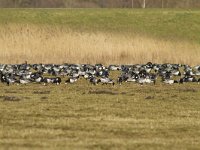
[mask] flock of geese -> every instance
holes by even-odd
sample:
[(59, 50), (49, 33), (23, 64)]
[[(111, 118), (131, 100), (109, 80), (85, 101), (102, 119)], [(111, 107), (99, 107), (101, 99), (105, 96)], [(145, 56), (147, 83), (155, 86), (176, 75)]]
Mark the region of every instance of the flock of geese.
[[(197, 76), (200, 76), (200, 66), (190, 67), (192, 66), (181, 64), (168, 64), (170, 63), (162, 64), (154, 64), (150, 62), (146, 64), (124, 65), (113, 65), (105, 66), (101, 64), (92, 65), (86, 64), (64, 64), (60, 65), (52, 64), (29, 64), (26, 62), (22, 64), (0, 64), (0, 74), (1, 82), (9, 86), (13, 84), (19, 84), (40, 83), (44, 85), (52, 84), (56, 84), (58, 85), (65, 82), (65, 84), (72, 84), (76, 82), (81, 78), (85, 79), (89, 82), (94, 85), (100, 84), (105, 84), (105, 85), (109, 84), (113, 85), (118, 84), (123, 84), (127, 82), (132, 82), (137, 83), (142, 85), (145, 84), (155, 84), (158, 80), (166, 84), (176, 84), (174, 83), (182, 84), (188, 82), (193, 82), (200, 83), (200, 78)], [(119, 71), (120, 75), (115, 80), (110, 77), (110, 73), (113, 71)]]

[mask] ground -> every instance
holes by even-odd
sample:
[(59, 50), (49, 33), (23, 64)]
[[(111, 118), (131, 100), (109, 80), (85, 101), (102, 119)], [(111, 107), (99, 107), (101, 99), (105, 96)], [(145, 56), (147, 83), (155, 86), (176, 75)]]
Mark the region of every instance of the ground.
[[(106, 149), (145, 149), (184, 149), (200, 149), (200, 112), (199, 108), (200, 102), (200, 87), (197, 83), (169, 85), (165, 85), (159, 82), (154, 85), (140, 85), (132, 83), (126, 83), (121, 86), (117, 85), (92, 85), (83, 79), (72, 85), (50, 85), (44, 86), (40, 84), (14, 85), (8, 86), (0, 82), (0, 149)], [(59, 64), (66, 63), (88, 63), (93, 64), (97, 63), (110, 64), (129, 64), (146, 63), (150, 61), (154, 63), (177, 63), (193, 65), (199, 65), (200, 50), (200, 10), (166, 9), (43, 9), (0, 9), (0, 63), (16, 64), (25, 62), (32, 63), (55, 63)]]
[(154, 85), (141, 85), (130, 83), (123, 84), (122, 86), (100, 85), (94, 86), (89, 84), (85, 79), (81, 79), (78, 83), (71, 85), (65, 85), (63, 84), (59, 86), (53, 85), (44, 86), (39, 84), (24, 85), (16, 86), (18, 85), (7, 86), (0, 83), (0, 109), (0, 147), (4, 149), (8, 148), (13, 149), (27, 149), (31, 148), (40, 149), (137, 149), (199, 149), (200, 145), (200, 121), (199, 116), (200, 92), (198, 84), (170, 85), (165, 85), (161, 83)]

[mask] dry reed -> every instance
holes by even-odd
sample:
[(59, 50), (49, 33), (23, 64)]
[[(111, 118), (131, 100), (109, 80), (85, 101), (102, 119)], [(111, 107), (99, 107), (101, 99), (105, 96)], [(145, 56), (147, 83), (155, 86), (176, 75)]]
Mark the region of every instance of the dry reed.
[(1, 26), (0, 29), (0, 63), (21, 63), (26, 60), (30, 63), (86, 63), (121, 64), (144, 63), (151, 61), (157, 63), (184, 63), (192, 65), (200, 63), (200, 50), (199, 52), (200, 45), (185, 41), (173, 41), (160, 39), (156, 39), (144, 36), (138, 35), (133, 36), (113, 33), (104, 33), (98, 32), (94, 33), (82, 32), (76, 32), (66, 28), (57, 26), (47, 26), (25, 25), (13, 25)]

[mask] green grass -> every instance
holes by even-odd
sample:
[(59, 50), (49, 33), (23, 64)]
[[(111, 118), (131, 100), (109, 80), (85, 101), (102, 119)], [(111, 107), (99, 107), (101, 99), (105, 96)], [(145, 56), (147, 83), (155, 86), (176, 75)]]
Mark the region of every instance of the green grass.
[(192, 41), (200, 43), (200, 11), (196, 10), (156, 9), (148, 9), (144, 10), (138, 9), (0, 9), (0, 25), (13, 24), (24, 24), (47, 25), (56, 25), (70, 28), (79, 31), (90, 31), (94, 32), (99, 31), (107, 32), (130, 33), (134, 35), (135, 33), (142, 34), (155, 37), (171, 39), (183, 39)]
[(173, 85), (165, 85), (158, 83), (155, 85), (146, 85), (142, 86), (134, 84), (128, 84), (112, 86), (105, 86), (101, 85), (95, 86), (91, 85), (82, 78), (77, 84), (71, 85), (64, 85), (56, 86), (52, 85), (46, 86), (35, 84), (23, 86), (14, 85), (9, 87), (0, 83), (1, 92), (0, 90), (0, 149), (27, 149), (31, 148), (40, 149), (118, 149), (160, 149), (199, 149), (200, 145), (200, 120), (199, 116), (200, 112), (199, 108), (200, 102), (199, 98), (200, 94), (199, 85), (195, 84)]
[[(92, 86), (82, 78), (77, 84), (56, 86), (52, 85), (44, 86), (38, 84), (24, 85), (16, 86), (18, 85), (7, 86), (0, 83), (0, 149), (87, 149), (150, 149), (154, 150), (159, 149), (199, 149), (200, 145), (200, 112), (199, 108), (200, 102), (200, 94), (199, 85), (193, 84), (175, 85), (171, 86), (158, 83), (155, 85), (146, 85), (142, 86), (135, 84), (128, 84), (112, 86)], [(171, 39), (183, 39), (200, 43), (200, 11), (196, 10), (176, 10), (146, 9), (148, 10), (130, 9), (0, 9), (0, 26), (4, 27), (8, 24), (46, 26), (56, 26), (60, 29), (65, 28), (70, 28), (79, 32), (111, 32), (126, 33), (134, 35), (134, 33), (147, 35), (155, 37)]]

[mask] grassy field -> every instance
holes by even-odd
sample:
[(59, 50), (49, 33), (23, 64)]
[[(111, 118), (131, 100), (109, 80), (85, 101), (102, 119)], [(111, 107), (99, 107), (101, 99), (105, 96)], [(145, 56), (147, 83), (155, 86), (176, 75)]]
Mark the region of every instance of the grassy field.
[(66, 62), (75, 63), (102, 63), (106, 64), (113, 63), (145, 63), (149, 61), (160, 63), (186, 63), (192, 65), (199, 64), (200, 50), (200, 10), (149, 9), (145, 10), (133, 9), (0, 9), (0, 55), (1, 63), (20, 63), (26, 60), (31, 63), (62, 63)]
[(82, 78), (78, 83), (73, 85), (45, 86), (35, 84), (24, 86), (20, 86), (14, 85), (10, 87), (0, 84), (1, 91), (0, 92), (0, 147), (2, 149), (70, 149), (125, 149), (184, 149), (199, 149), (200, 145), (200, 120), (199, 116), (200, 112), (199, 108), (200, 102), (199, 98), (200, 94), (199, 85), (195, 84), (174, 85), (172, 86), (159, 83), (155, 85), (146, 85), (142, 86), (135, 84), (130, 84), (111, 86), (105, 86), (101, 85), (95, 86), (91, 85)]
[[(101, 85), (95, 86), (91, 85), (83, 79), (72, 85), (65, 85), (55, 86), (51, 85), (45, 86), (37, 84), (25, 85), (16, 86), (18, 85), (7, 86), (0, 83), (0, 149), (103, 149), (107, 150), (114, 149), (150, 149), (154, 150), (159, 149), (199, 149), (200, 145), (200, 112), (199, 108), (200, 102), (200, 89), (198, 84), (191, 84), (175, 85), (169, 86), (158, 82), (156, 85), (146, 85), (142, 86), (134, 84), (130, 84), (111, 86), (105, 86)], [(145, 63), (151, 61), (157, 63), (186, 63), (192, 65), (200, 64), (200, 10), (187, 10), (149, 9), (145, 10), (131, 9), (0, 9), (0, 63), (21, 63), (26, 60), (30, 63), (93, 63), (114, 64)], [(116, 79), (117, 73), (112, 73), (111, 77)]]
[(137, 33), (142, 34), (146, 34), (152, 36), (170, 39), (178, 38), (179, 39), (184, 39), (194, 41), (200, 43), (200, 10), (194, 10), (158, 9), (149, 9), (145, 10), (137, 9), (0, 9), (0, 25), (15, 24), (25, 24), (46, 25), (61, 26), (70, 28), (76, 31), (86, 31), (95, 32), (99, 31), (108, 32), (126, 33), (133, 34)]

